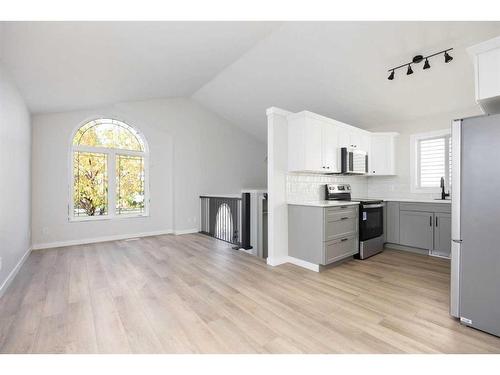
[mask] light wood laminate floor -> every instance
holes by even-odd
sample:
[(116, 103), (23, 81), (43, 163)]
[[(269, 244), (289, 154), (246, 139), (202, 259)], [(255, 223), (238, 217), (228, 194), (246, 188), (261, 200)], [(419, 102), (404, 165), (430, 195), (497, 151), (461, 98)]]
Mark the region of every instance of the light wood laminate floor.
[(318, 274), (292, 265), (283, 265), (275, 268), (268, 266), (261, 260), (231, 249), (230, 245), (199, 234), (178, 236), (168, 235), (129, 241), (117, 241), (32, 252), (16, 278), (0, 301), (0, 351), (6, 353), (488, 353), (500, 353), (500, 339), (461, 325), (448, 315), (449, 277), (449, 261), (400, 251), (388, 250), (367, 260), (352, 260)]

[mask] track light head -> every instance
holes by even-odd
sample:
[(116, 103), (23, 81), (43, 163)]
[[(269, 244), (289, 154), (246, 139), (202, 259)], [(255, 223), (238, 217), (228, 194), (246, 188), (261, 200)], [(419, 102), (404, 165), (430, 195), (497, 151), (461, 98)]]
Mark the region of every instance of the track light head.
[(408, 66), (407, 73), (405, 74), (409, 75), (413, 74), (413, 71), (410, 64), (408, 64)]
[(424, 71), (425, 69), (429, 69), (431, 67), (428, 61), (428, 59), (425, 59), (425, 62), (423, 67)]
[(393, 80), (395, 75), (394, 72), (394, 71), (393, 69), (388, 78), (388, 80)]
[(447, 63), (453, 60), (453, 57), (448, 54), (448, 52), (445, 52), (444, 55), (445, 59), (445, 63)]

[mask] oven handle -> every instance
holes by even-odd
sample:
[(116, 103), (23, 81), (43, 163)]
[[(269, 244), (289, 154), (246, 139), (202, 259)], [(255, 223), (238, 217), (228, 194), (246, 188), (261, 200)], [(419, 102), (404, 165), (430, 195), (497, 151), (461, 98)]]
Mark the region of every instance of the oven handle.
[(372, 204), (362, 205), (362, 208), (380, 208), (384, 206), (384, 204), (382, 203), (380, 204)]

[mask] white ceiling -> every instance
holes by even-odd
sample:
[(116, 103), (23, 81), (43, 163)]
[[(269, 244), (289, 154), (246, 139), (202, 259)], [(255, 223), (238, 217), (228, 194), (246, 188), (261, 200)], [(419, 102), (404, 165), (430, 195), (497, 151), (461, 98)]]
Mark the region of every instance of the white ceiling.
[(238, 58), (279, 25), (279, 23), (261, 22), (2, 22), (0, 26), (0, 36), (3, 40), (0, 56), (5, 66), (12, 74), (31, 111), (35, 113), (61, 111), (93, 107), (122, 101), (152, 98), (189, 96), (223, 69)]
[[(465, 48), (480, 41), (500, 35), (500, 22), (292, 22), (278, 23), (244, 22), (104, 22), (24, 23), (0, 23), (0, 36), (4, 40), (0, 58), (12, 73), (32, 112), (50, 112), (92, 107), (128, 100), (138, 100), (157, 97), (191, 96), (205, 106), (263, 140), (266, 136), (265, 108), (277, 106), (293, 111), (310, 110), (364, 128), (401, 122), (440, 113), (467, 110), (475, 106), (474, 95), (473, 66)], [(444, 64), (442, 55), (431, 59), (431, 70), (421, 71), (422, 64), (414, 67), (415, 74), (407, 77), (404, 70), (397, 71), (395, 80), (387, 81), (387, 69), (408, 61), (416, 54), (428, 54), (450, 47), (454, 47), (452, 63)]]
[[(439, 113), (468, 109), (475, 105), (473, 67), (465, 48), (477, 42), (500, 35), (500, 22), (361, 22), (309, 22), (305, 23), (286, 23), (194, 94), (195, 99), (236, 124), (242, 126), (262, 139), (266, 138), (265, 108), (276, 106), (292, 111), (309, 110), (367, 129), (386, 124), (393, 124)], [(387, 80), (387, 69), (409, 61), (416, 54), (429, 54), (451, 47), (456, 48), (451, 54), (455, 59), (448, 64), (444, 63), (442, 55), (430, 59), (431, 69), (422, 71), (423, 64), (415, 66), (413, 75), (406, 77), (406, 70), (398, 70), (393, 81)]]

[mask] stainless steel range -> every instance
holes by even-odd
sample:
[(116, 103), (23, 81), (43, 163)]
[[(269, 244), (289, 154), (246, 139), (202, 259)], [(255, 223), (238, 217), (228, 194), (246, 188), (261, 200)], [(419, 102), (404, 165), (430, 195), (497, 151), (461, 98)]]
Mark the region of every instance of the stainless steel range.
[(359, 253), (358, 258), (365, 259), (382, 251), (384, 246), (383, 225), (383, 211), (384, 205), (382, 200), (359, 198), (351, 198), (351, 188), (349, 184), (327, 184), (325, 187), (325, 200), (332, 200), (353, 201), (360, 202), (359, 215)]

